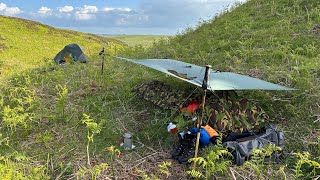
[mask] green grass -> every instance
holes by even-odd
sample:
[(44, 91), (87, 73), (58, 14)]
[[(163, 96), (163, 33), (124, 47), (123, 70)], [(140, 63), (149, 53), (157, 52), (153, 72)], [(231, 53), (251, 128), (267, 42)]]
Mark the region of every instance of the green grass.
[(166, 40), (160, 41), (148, 49), (134, 49), (125, 55), (132, 58), (172, 58), (203, 66), (210, 64), (214, 69), (222, 71), (229, 71), (252, 76), (275, 83), (299, 89), (297, 91), (291, 92), (257, 91), (237, 91), (240, 95), (246, 97), (255, 102), (265, 110), (269, 117), (269, 122), (274, 123), (285, 131), (286, 137), (286, 147), (285, 152), (298, 151), (310, 151), (314, 159), (320, 160), (319, 147), (320, 111), (319, 107), (320, 97), (320, 55), (320, 38), (318, 25), (320, 21), (320, 3), (316, 0), (294, 0), (290, 1), (284, 0), (273, 1), (251, 0), (243, 5), (234, 7), (209, 21), (202, 22), (194, 29), (190, 28), (179, 34)]
[[(142, 129), (150, 124), (149, 119), (154, 115), (147, 113), (141, 115), (141, 111), (149, 110), (154, 111), (134, 99), (131, 90), (135, 84), (144, 80), (139, 74), (143, 74), (152, 77), (140, 69), (131, 69), (124, 64), (107, 58), (105, 72), (101, 76), (101, 57), (97, 56), (105, 42), (110, 42), (114, 45), (106, 48), (108, 53), (115, 53), (116, 49), (120, 51), (124, 46), (123, 42), (110, 38), (105, 38), (77, 32), (57, 29), (31, 21), (0, 16), (1, 42), (0, 60), (1, 64), (0, 69), (1, 91), (0, 98), (0, 162), (5, 173), (9, 169), (13, 174), (0, 173), (0, 177), (11, 175), (13, 179), (21, 175), (30, 179), (35, 178), (30, 171), (38, 166), (45, 169), (45, 174), (56, 178), (71, 161), (74, 171), (70, 171), (65, 174), (74, 174), (80, 167), (85, 165), (82, 160), (86, 152), (86, 127), (81, 122), (84, 113), (90, 115), (94, 120), (102, 125), (101, 133), (96, 135), (94, 142), (90, 146), (90, 150), (93, 161), (105, 161), (106, 147), (113, 145), (119, 147), (119, 138), (123, 133), (128, 131), (138, 134), (137, 129)], [(71, 43), (79, 43), (91, 60), (88, 64), (76, 64), (69, 66), (57, 66), (53, 64), (53, 57), (66, 45)], [(58, 86), (67, 88), (67, 92), (62, 101)], [(144, 142), (145, 137), (150, 133), (141, 132), (140, 140)], [(136, 123), (135, 117), (142, 117), (145, 122)], [(22, 153), (24, 158), (15, 164), (16, 160)], [(128, 78), (127, 73), (134, 74)], [(158, 135), (148, 141), (154, 140)], [(141, 155), (145, 153), (142, 149)]]
[[(162, 74), (136, 65), (113, 59), (107, 58), (104, 74), (101, 76), (101, 58), (97, 55), (106, 41), (114, 43), (106, 50), (110, 53), (135, 58), (173, 58), (200, 65), (212, 64), (213, 68), (223, 71), (231, 71), (254, 76), (265, 80), (300, 89), (295, 92), (248, 91), (238, 92), (263, 108), (267, 113), (271, 122), (284, 129), (287, 141), (285, 152), (310, 151), (312, 159), (319, 160), (320, 155), (319, 134), (320, 125), (318, 120), (320, 112), (319, 107), (320, 79), (319, 59), (320, 49), (319, 32), (310, 30), (320, 21), (320, 6), (317, 0), (295, 0), (291, 1), (285, 0), (274, 1), (252, 0), (247, 3), (206, 22), (201, 22), (196, 29), (188, 29), (183, 33), (173, 37), (157, 38), (157, 43), (152, 44), (154, 37), (144, 36), (118, 37), (118, 40), (71, 31), (57, 29), (31, 21), (0, 16), (0, 176), (3, 172), (12, 179), (24, 177), (31, 179), (41, 179), (61, 177), (65, 179), (74, 178), (79, 170), (86, 165), (86, 154), (87, 132), (86, 126), (82, 123), (83, 114), (87, 114), (102, 127), (101, 132), (94, 135), (94, 141), (90, 146), (90, 157), (92, 165), (108, 162), (106, 147), (113, 145), (119, 147), (119, 139), (124, 132), (132, 132), (137, 149), (133, 151), (122, 151), (122, 155), (115, 163), (118, 176), (124, 178), (138, 178), (136, 168), (151, 174), (157, 171), (157, 162), (170, 161), (168, 151), (175, 139), (166, 132), (165, 125), (171, 112), (162, 110), (136, 97), (131, 91), (134, 86), (147, 80), (156, 79), (181, 88), (193, 86), (172, 78), (168, 78)], [(72, 43), (79, 43), (92, 60), (87, 64), (75, 64), (67, 66), (56, 66), (51, 59), (66, 45)], [(173, 174), (172, 179), (186, 179), (185, 168), (174, 163), (169, 171)], [(289, 177), (293, 177), (294, 160), (286, 159), (287, 166), (285, 170)], [(60, 85), (67, 88), (67, 93), (62, 96)], [(107, 170), (103, 174), (107, 176), (112, 173)], [(130, 46), (125, 47), (123, 41)], [(142, 44), (143, 48), (134, 43)], [(240, 168), (233, 168), (240, 172)], [(152, 120), (157, 120), (155, 125)], [(226, 175), (228, 179), (232, 175)]]
[(209, 21), (199, 24), (197, 28), (193, 29), (188, 29), (183, 33), (169, 39), (161, 41), (155, 44), (152, 48), (141, 51), (127, 53), (131, 57), (138, 57), (159, 58), (163, 57), (172, 58), (201, 65), (211, 64), (213, 68), (223, 71), (230, 71), (254, 76), (275, 83), (299, 89), (298, 91), (292, 92), (282, 92), (244, 91), (240, 93), (254, 99), (268, 112), (270, 119), (287, 129), (289, 137), (291, 143), (287, 147), (308, 150), (308, 146), (302, 145), (303, 142), (296, 139), (298, 137), (292, 136), (295, 131), (296, 125), (299, 126), (299, 135), (306, 135), (314, 131), (318, 131), (319, 125), (318, 119), (320, 112), (319, 108), (316, 104), (320, 101), (320, 88), (319, 84), (320, 72), (319, 55), (320, 53), (319, 32), (311, 30), (320, 22), (320, 4), (315, 0), (306, 2), (302, 0), (288, 1), (283, 0), (277, 1), (270, 1), (252, 0), (247, 3), (238, 7), (233, 11), (225, 13)]
[(64, 46), (72, 43), (76, 43), (83, 47), (84, 52), (90, 56), (97, 53), (104, 43), (111, 42), (120, 48), (123, 43), (111, 38), (105, 38), (94, 35), (67, 30), (62, 30), (54, 28), (32, 21), (15, 18), (8, 18), (4, 16), (0, 16), (0, 54), (1, 52), (0, 61), (0, 84), (2, 84), (10, 78), (13, 73), (19, 73), (29, 69), (46, 65)]
[(152, 45), (155, 42), (161, 39), (165, 39), (169, 36), (159, 35), (121, 35), (119, 36), (111, 36), (111, 38), (113, 38), (123, 42), (129, 46), (133, 47), (134, 46), (141, 45), (143, 47), (148, 47)]

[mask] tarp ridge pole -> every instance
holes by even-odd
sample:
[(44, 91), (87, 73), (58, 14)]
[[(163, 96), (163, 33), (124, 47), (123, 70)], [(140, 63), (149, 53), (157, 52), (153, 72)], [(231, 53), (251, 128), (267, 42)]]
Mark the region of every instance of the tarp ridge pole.
[[(211, 65), (206, 65), (205, 73), (202, 85), (203, 90), (204, 88), (204, 93), (201, 106), (202, 108), (201, 116), (198, 120), (198, 122), (197, 126), (198, 130), (197, 134), (196, 141), (195, 153), (194, 158), (197, 158), (198, 154), (199, 145), (200, 135), (200, 130), (202, 123), (202, 122), (204, 115), (205, 110), (204, 109), (205, 107), (206, 97), (208, 86), (209, 77), (210, 73)], [(193, 170), (197, 169), (196, 168), (196, 164), (194, 161), (193, 166)]]
[[(103, 47), (103, 48), (99, 54), (101, 56), (102, 56), (101, 72), (101, 76), (103, 74), (104, 70), (105, 56), (106, 55), (105, 51), (105, 47)], [(108, 46), (108, 43), (107, 44)]]

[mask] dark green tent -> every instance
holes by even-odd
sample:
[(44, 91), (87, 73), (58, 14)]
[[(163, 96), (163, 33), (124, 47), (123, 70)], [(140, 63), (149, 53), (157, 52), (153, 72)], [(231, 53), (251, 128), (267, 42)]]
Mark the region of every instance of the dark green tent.
[(85, 63), (88, 61), (88, 57), (84, 54), (80, 46), (76, 44), (71, 44), (66, 46), (55, 56), (54, 60), (57, 64), (72, 63), (72, 61), (78, 62)]

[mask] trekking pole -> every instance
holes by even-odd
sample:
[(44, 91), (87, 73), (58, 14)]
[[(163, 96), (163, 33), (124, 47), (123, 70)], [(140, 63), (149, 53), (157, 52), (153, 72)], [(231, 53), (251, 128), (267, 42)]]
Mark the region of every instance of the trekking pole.
[(99, 54), (101, 57), (102, 55), (102, 63), (101, 70), (101, 74), (103, 74), (104, 69), (105, 55), (105, 49), (103, 46), (103, 48)]
[[(197, 126), (198, 130), (197, 134), (196, 141), (195, 153), (194, 158), (197, 158), (198, 154), (199, 145), (200, 135), (200, 130), (202, 123), (202, 122), (204, 115), (204, 108), (206, 100), (206, 96), (207, 92), (209, 78), (210, 74), (210, 70), (211, 66), (209, 65), (206, 66), (205, 75), (203, 81), (202, 88), (204, 89), (204, 93), (202, 101), (202, 108), (201, 117), (199, 118)], [(193, 170), (197, 169), (196, 168), (196, 164), (194, 161), (193, 166)]]

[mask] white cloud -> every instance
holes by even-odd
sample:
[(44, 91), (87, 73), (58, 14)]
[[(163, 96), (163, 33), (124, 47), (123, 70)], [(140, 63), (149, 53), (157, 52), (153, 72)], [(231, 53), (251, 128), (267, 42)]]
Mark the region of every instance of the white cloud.
[(78, 7), (76, 12), (75, 13), (75, 18), (78, 20), (88, 20), (95, 19), (96, 17), (96, 13), (98, 12), (98, 8), (95, 6), (91, 6), (85, 5), (82, 7)]
[(23, 12), (17, 7), (7, 7), (5, 10), (4, 14), (7, 15), (12, 16), (17, 15)]
[(63, 13), (67, 13), (72, 11), (75, 9), (71, 6), (63, 6), (65, 7), (58, 8), (59, 12)]
[(107, 7), (103, 9), (103, 11), (108, 12), (113, 11), (128, 12), (133, 11), (129, 8), (115, 8)]
[(5, 10), (7, 8), (6, 4), (2, 3), (0, 3), (0, 11)]
[(5, 4), (4, 3), (0, 3), (0, 14), (6, 15), (8, 16), (12, 16), (17, 15), (23, 12), (17, 7), (9, 7)]
[(76, 12), (85, 13), (95, 13), (99, 10), (98, 9), (96, 6), (91, 6), (85, 5), (82, 7), (78, 7), (77, 9), (79, 10)]
[(95, 18), (96, 16), (93, 14), (89, 14), (76, 12), (75, 14), (75, 18), (79, 20), (90, 20)]
[(50, 14), (52, 11), (53, 10), (47, 7), (43, 7), (45, 6), (41, 7), (38, 11), (38, 13), (43, 15)]
[(103, 11), (107, 11), (106, 12), (115, 10), (115, 8), (107, 7), (103, 9)]
[[(129, 34), (142, 32), (144, 28), (144, 32), (150, 34), (157, 32), (163, 34), (162, 32), (171, 32), (171, 35), (178, 30), (184, 29), (184, 27), (196, 25), (200, 18), (204, 20), (212, 18), (216, 13), (228, 8), (229, 5), (236, 1), (243, 2), (247, 0), (186, 0), (182, 1), (172, 0), (140, 0), (138, 5), (136, 5), (134, 9), (129, 8), (132, 6), (116, 7), (109, 6), (100, 8), (94, 4), (89, 5), (73, 6), (68, 5), (57, 7), (52, 6), (46, 7), (42, 7), (33, 11), (23, 12), (17, 7), (9, 7), (0, 1), (0, 14), (22, 17), (42, 22), (50, 25), (59, 27), (76, 28), (80, 30), (84, 30), (87, 28), (91, 28), (90, 32), (94, 32), (95, 29), (99, 29), (100, 32), (108, 33), (109, 29), (113, 29), (115, 33), (118, 32), (122, 29)], [(130, 28), (134, 32), (129, 31)]]

